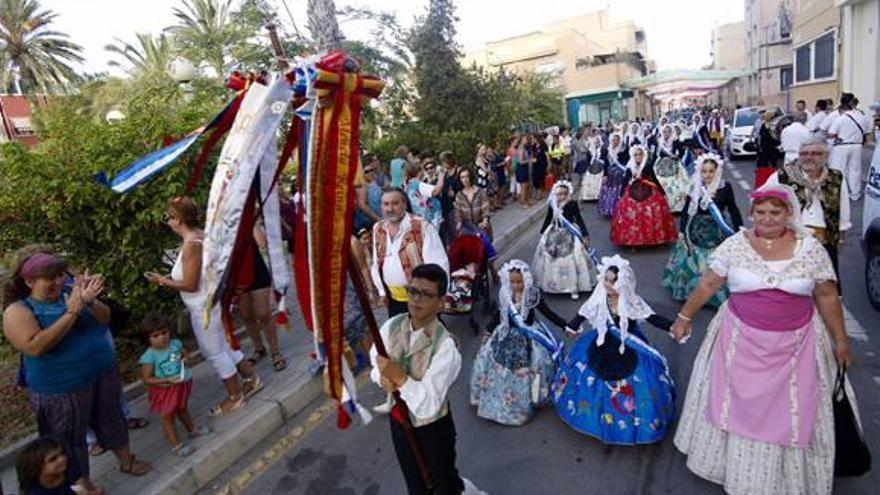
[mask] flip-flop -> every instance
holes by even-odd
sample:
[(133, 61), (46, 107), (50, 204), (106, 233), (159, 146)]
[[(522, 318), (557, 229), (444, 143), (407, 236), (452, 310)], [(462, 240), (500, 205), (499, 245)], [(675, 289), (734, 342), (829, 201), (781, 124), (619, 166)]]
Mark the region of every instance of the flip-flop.
[(247, 399), (251, 397), (264, 388), (264, 384), (258, 375), (254, 374), (251, 378), (247, 378), (242, 380), (244, 386), (242, 392), (243, 398)]
[(276, 351), (271, 353), (272, 363), (273, 367), (276, 372), (279, 372), (283, 370), (287, 367), (287, 363), (281, 354), (281, 353)]
[(252, 365), (254, 365), (260, 361), (268, 355), (268, 351), (264, 348), (259, 349), (255, 349), (252, 355), (246, 360)]
[(135, 417), (131, 417), (127, 419), (127, 428), (132, 430), (136, 429), (140, 429), (148, 426), (149, 422), (145, 418)]
[(135, 455), (132, 454), (127, 464), (127, 467), (119, 466), (119, 471), (125, 474), (136, 477), (141, 477), (146, 475), (152, 470), (152, 466), (148, 462), (138, 461)]

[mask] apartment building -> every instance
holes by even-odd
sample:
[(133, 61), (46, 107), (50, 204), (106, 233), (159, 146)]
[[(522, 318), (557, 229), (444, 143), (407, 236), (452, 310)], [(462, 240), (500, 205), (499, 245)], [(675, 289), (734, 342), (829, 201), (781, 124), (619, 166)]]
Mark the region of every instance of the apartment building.
[(466, 54), (462, 63), (507, 70), (517, 73), (532, 71), (553, 75), (565, 93), (565, 114), (569, 125), (577, 126), (587, 121), (600, 122), (609, 119), (630, 118), (650, 110), (640, 94), (624, 87), (624, 81), (643, 76), (654, 70), (654, 64), (647, 59), (647, 45), (645, 31), (631, 21), (611, 21), (608, 10), (601, 10), (587, 14), (568, 18), (544, 25), (540, 30), (490, 42), (481, 48)]
[(841, 44), (842, 39), (841, 18), (841, 10), (833, 0), (798, 0), (792, 3), (793, 21), (791, 35), (791, 51), (793, 78), (790, 88), (789, 101), (792, 109), (796, 100), (805, 100), (810, 108), (819, 98), (833, 98), (836, 102), (841, 92), (842, 55)]
[(36, 146), (38, 142), (32, 120), (32, 99), (39, 104), (46, 104), (46, 97), (41, 95), (37, 96), (9, 95), (0, 95), (0, 143), (12, 141), (18, 142), (30, 147)]
[(745, 81), (746, 104), (753, 105), (761, 103), (769, 105), (777, 105), (787, 108), (789, 101), (788, 91), (793, 79), (793, 73), (791, 49), (792, 17), (792, 9), (790, 0), (744, 0), (745, 55), (746, 67), (750, 72)]

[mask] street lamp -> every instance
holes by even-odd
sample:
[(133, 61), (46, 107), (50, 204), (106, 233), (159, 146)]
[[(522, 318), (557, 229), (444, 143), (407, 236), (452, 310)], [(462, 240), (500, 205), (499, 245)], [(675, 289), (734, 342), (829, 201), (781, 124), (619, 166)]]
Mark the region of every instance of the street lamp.
[(169, 65), (169, 72), (172, 79), (178, 83), (180, 89), (183, 93), (184, 101), (188, 102), (192, 101), (194, 94), (194, 90), (191, 83), (197, 76), (197, 69), (192, 62), (184, 58), (175, 58)]

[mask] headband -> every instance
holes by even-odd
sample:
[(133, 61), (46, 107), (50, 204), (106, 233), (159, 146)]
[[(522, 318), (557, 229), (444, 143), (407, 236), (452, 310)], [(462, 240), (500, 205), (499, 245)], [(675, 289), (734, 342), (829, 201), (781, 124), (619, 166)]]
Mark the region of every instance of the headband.
[(42, 272), (49, 267), (54, 265), (64, 263), (60, 259), (50, 254), (40, 252), (29, 257), (23, 264), (19, 272), (21, 277), (26, 280), (33, 279), (38, 274)]
[(788, 194), (784, 191), (780, 190), (774, 190), (758, 190), (750, 194), (750, 198), (753, 203), (759, 200), (769, 198), (773, 198), (778, 199), (784, 202), (788, 205), (789, 203), (789, 198)]

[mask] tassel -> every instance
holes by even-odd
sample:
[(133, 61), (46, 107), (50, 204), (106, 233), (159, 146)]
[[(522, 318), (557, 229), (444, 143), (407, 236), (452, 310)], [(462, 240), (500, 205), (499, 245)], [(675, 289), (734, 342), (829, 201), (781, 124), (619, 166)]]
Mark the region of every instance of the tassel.
[(404, 420), (403, 411), (399, 404), (395, 403), (392, 408), (390, 415), (398, 424), (403, 424)]
[(369, 424), (373, 418), (372, 414), (364, 407), (360, 404), (354, 401), (354, 404), (360, 417), (362, 424), (365, 425)]
[(337, 407), (337, 426), (340, 430), (344, 430), (348, 428), (352, 422), (351, 418), (343, 406), (340, 403)]
[(285, 330), (290, 330), (290, 323), (289, 316), (286, 309), (285, 297), (282, 296), (279, 301), (278, 310), (275, 316), (275, 325)]

